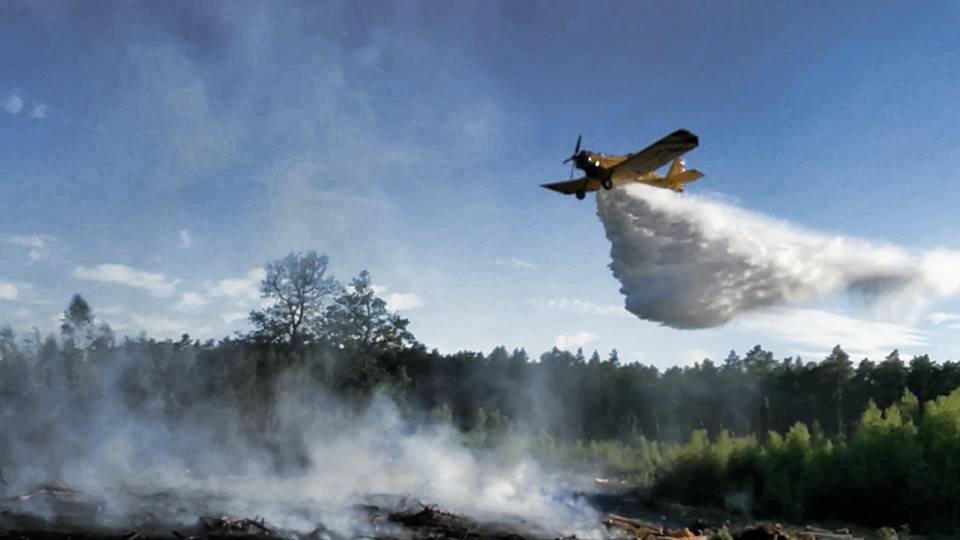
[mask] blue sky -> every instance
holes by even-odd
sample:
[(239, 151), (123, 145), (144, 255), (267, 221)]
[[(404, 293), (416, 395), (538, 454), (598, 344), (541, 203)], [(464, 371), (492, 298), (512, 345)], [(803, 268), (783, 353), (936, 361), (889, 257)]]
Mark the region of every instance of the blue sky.
[(327, 252), (335, 275), (345, 281), (366, 267), (393, 306), (408, 316), (419, 339), (444, 351), (522, 346), (536, 354), (554, 345), (620, 349), (622, 358), (665, 366), (762, 344), (780, 354), (817, 355), (846, 340), (865, 353), (884, 350), (902, 334), (906, 352), (931, 352), (938, 361), (953, 358), (960, 331), (951, 327), (960, 304), (948, 298), (918, 316), (881, 318), (847, 298), (830, 298), (799, 307), (790, 316), (696, 331), (671, 330), (629, 315), (609, 268), (610, 248), (592, 198), (582, 203), (541, 190), (539, 183), (567, 178), (562, 161), (581, 132), (588, 148), (611, 153), (632, 151), (681, 126), (700, 134), (701, 145), (687, 160), (708, 175), (689, 189), (810, 229), (898, 245), (909, 250), (960, 249), (956, 236), (960, 129), (960, 35), (948, 31), (960, 14), (956, 3), (798, 2), (567, 3), (566, 2), (341, 2), (5, 3), (0, 10), (0, 322), (51, 330), (71, 293), (83, 293), (100, 317), (127, 334), (221, 336), (246, 327), (242, 315), (256, 305), (257, 267), (294, 249)]

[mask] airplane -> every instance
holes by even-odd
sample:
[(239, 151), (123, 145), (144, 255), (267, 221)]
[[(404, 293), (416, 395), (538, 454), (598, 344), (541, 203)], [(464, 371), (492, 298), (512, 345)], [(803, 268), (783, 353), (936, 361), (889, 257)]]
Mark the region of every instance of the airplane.
[[(694, 169), (687, 170), (682, 155), (697, 147), (699, 143), (698, 137), (689, 131), (680, 129), (664, 137), (641, 151), (623, 156), (608, 156), (581, 149), (582, 136), (578, 136), (574, 153), (562, 163), (572, 162), (570, 180), (541, 185), (543, 187), (568, 195), (573, 194), (580, 200), (584, 199), (587, 192), (597, 191), (602, 187), (607, 190), (631, 183), (641, 183), (678, 192), (683, 192), (685, 184), (692, 183), (705, 175)], [(673, 162), (665, 176), (655, 171), (673, 160)], [(584, 171), (585, 177), (573, 179), (574, 168)]]

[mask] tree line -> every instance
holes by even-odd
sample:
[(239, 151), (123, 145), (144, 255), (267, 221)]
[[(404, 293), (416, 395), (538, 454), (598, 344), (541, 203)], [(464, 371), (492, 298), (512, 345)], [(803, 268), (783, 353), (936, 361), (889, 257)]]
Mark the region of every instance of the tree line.
[(98, 385), (106, 370), (141, 382), (141, 399), (191, 381), (218, 382), (206, 391), (211, 398), (241, 388), (255, 389), (266, 410), (281, 374), (295, 370), (322, 390), (359, 404), (377, 390), (385, 392), (411, 415), (449, 417), (461, 430), (516, 428), (568, 440), (626, 439), (637, 436), (660, 441), (684, 441), (697, 429), (713, 436), (724, 431), (736, 436), (787, 430), (799, 421), (829, 436), (850, 436), (870, 400), (884, 410), (908, 390), (923, 404), (960, 386), (960, 364), (951, 361), (936, 363), (924, 354), (905, 361), (895, 350), (878, 362), (866, 358), (855, 363), (838, 344), (828, 356), (814, 363), (795, 357), (777, 358), (757, 344), (742, 355), (732, 351), (720, 363), (710, 360), (661, 370), (651, 365), (621, 362), (616, 349), (604, 354), (552, 349), (532, 359), (523, 348), (496, 347), (488, 353), (465, 351), (445, 355), (418, 342), (408, 329), (409, 321), (390, 310), (372, 288), (370, 273), (363, 271), (345, 286), (327, 274), (327, 257), (312, 252), (292, 254), (267, 264), (261, 291), (266, 307), (250, 312), (251, 332), (217, 340), (157, 340), (144, 336), (119, 340), (80, 295), (73, 296), (63, 315), (60, 335), (42, 336), (36, 331), (18, 337), (7, 325), (0, 332), (0, 393), (8, 404), (59, 380), (65, 393), (81, 395)]
[[(325, 255), (293, 253), (268, 265), (261, 285), (262, 307), (250, 313), (251, 331), (217, 340), (118, 337), (78, 293), (65, 308), (59, 334), (15, 333), (7, 326), (0, 329), (0, 422), (9, 427), (0, 436), (0, 467), (14, 460), (25, 444), (48, 449), (75, 442), (64, 435), (63, 425), (92, 428), (106, 410), (136, 419), (160, 419), (173, 430), (188, 423), (216, 432), (228, 425), (250, 444), (268, 449), (278, 469), (288, 468), (306, 455), (296, 451), (296, 428), (280, 421), (278, 411), (292, 388), (325, 394), (360, 411), (378, 395), (390, 398), (412, 426), (439, 423), (454, 425), (474, 445), (493, 445), (509, 435), (528, 434), (544, 461), (577, 459), (659, 485), (663, 492), (700, 501), (721, 501), (734, 492), (748, 493), (762, 511), (803, 517), (851, 502), (834, 493), (863, 474), (863, 490), (904, 489), (912, 495), (924, 490), (960, 504), (954, 457), (960, 449), (960, 413), (955, 417), (960, 371), (958, 362), (934, 362), (924, 354), (905, 361), (895, 350), (881, 360), (853, 360), (838, 344), (824, 359), (779, 358), (757, 344), (741, 355), (731, 351), (724, 359), (668, 368), (621, 361), (616, 350), (605, 353), (551, 349), (533, 358), (522, 348), (444, 354), (419, 342), (409, 330), (409, 320), (392, 311), (376, 293), (366, 270), (344, 285), (329, 275)], [(230, 421), (202, 421), (212, 411), (230, 411)], [(34, 459), (55, 471), (58, 461), (31, 453)], [(937, 482), (902, 484), (912, 476)], [(931, 505), (953, 516), (959, 506), (944, 507)], [(865, 472), (881, 466), (886, 476)]]
[(922, 403), (907, 389), (899, 400), (883, 408), (870, 400), (849, 437), (829, 437), (799, 421), (785, 432), (737, 437), (723, 430), (712, 440), (704, 430), (694, 432), (688, 444), (667, 449), (654, 483), (656, 494), (700, 504), (716, 504), (748, 514), (791, 519), (835, 519), (877, 526), (897, 525), (918, 531), (955, 531), (960, 524), (960, 468), (956, 462), (960, 453), (960, 389)]

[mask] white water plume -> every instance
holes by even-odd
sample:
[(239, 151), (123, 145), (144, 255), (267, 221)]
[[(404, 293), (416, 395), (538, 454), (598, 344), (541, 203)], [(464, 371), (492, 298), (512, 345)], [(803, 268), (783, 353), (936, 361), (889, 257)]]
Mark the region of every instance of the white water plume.
[(960, 251), (938, 250), (917, 253), (895, 246), (807, 230), (776, 219), (707, 198), (638, 185), (634, 185), (598, 194), (598, 212), (612, 245), (610, 269), (622, 285), (626, 309), (639, 317), (676, 328), (704, 328), (722, 325), (741, 313), (768, 306), (802, 303), (844, 291), (862, 294), (877, 305), (913, 313), (932, 300), (960, 292)]

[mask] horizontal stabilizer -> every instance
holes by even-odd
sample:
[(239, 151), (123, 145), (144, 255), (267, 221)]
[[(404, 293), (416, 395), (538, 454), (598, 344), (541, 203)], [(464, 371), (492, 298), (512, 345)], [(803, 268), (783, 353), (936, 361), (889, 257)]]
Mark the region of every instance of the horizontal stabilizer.
[(594, 179), (589, 179), (582, 177), (577, 179), (566, 181), (546, 184), (542, 184), (542, 187), (556, 191), (565, 194), (574, 194), (580, 191), (588, 192), (597, 190), (600, 186), (600, 182)]
[(695, 169), (691, 169), (677, 174), (668, 176), (663, 180), (673, 189), (682, 191), (682, 189), (685, 184), (693, 182), (703, 177), (703, 173)]

